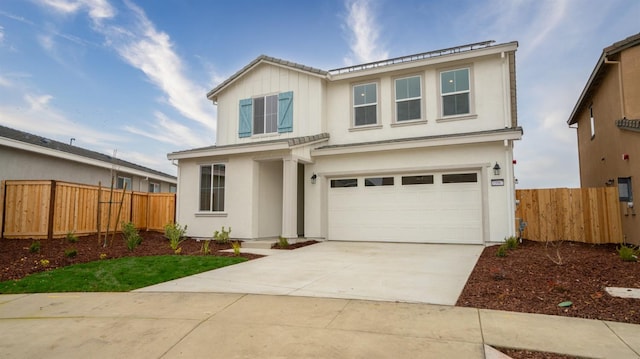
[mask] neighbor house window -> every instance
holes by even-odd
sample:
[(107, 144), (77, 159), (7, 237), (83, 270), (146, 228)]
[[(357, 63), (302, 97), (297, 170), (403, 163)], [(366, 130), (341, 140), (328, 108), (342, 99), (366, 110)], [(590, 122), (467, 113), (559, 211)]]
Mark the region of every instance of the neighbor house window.
[(377, 123), (377, 83), (370, 83), (368, 84), (357, 85), (353, 87), (354, 120), (354, 125), (357, 126), (371, 125)]
[(590, 114), (590, 122), (591, 138), (592, 140), (595, 136), (595, 124), (593, 112), (593, 108), (591, 107), (589, 108)]
[(253, 134), (273, 133), (277, 131), (277, 109), (278, 99), (277, 95), (271, 95), (269, 96), (254, 98), (253, 105)]
[(160, 185), (161, 184), (157, 183), (150, 182), (149, 185), (148, 192), (153, 193), (159, 193), (160, 191)]
[(403, 78), (395, 80), (396, 121), (398, 122), (421, 119), (421, 80), (420, 76), (415, 76), (413, 77)]
[(132, 190), (132, 180), (130, 177), (118, 176), (117, 179), (116, 188), (119, 189), (123, 189), (126, 183), (126, 189), (128, 190)]
[(370, 186), (393, 186), (394, 184), (394, 177), (376, 177), (372, 178), (365, 178), (365, 186), (369, 187)]
[(470, 113), (470, 68), (464, 68), (455, 70), (440, 72), (441, 82), (442, 110), (442, 116), (450, 116), (466, 114)]
[(632, 187), (631, 177), (620, 177), (622, 178), (618, 178), (618, 182), (619, 200), (622, 202), (633, 202)]
[(351, 187), (357, 187), (357, 179), (353, 178), (355, 179), (341, 179), (331, 180), (331, 186), (332, 188)]
[(225, 164), (213, 164), (213, 165), (200, 166), (200, 188), (199, 211), (212, 211), (216, 212), (220, 211), (224, 211), (225, 191)]
[(477, 174), (475, 173), (459, 173), (455, 174), (443, 174), (442, 177), (442, 183), (446, 184), (451, 183), (470, 183), (477, 182)]
[(172, 193), (176, 193), (177, 191), (177, 186), (175, 185), (170, 185), (169, 188), (169, 192)]

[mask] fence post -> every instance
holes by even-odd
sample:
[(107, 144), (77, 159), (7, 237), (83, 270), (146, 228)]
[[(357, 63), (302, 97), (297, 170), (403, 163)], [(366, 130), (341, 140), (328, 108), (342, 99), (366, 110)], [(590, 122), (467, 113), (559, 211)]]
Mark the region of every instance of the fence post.
[(0, 181), (0, 239), (3, 238), (4, 234), (5, 227), (4, 222), (5, 224), (5, 212), (6, 208), (5, 204), (6, 200), (6, 181), (2, 180), (4, 181)]
[(55, 213), (55, 204), (56, 184), (56, 180), (51, 180), (50, 196), (49, 209), (48, 217), (47, 232), (47, 239), (50, 240), (53, 238), (53, 233)]

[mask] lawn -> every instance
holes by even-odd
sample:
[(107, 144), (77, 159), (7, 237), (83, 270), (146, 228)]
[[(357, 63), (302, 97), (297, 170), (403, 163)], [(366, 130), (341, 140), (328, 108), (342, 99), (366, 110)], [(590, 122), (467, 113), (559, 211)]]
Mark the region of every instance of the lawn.
[(32, 274), (20, 279), (0, 282), (0, 293), (4, 294), (19, 293), (69, 292), (123, 292), (203, 272), (246, 261), (248, 259), (241, 257), (191, 256), (161, 255), (163, 256), (128, 257), (106, 260), (100, 260), (87, 263), (83, 263)]

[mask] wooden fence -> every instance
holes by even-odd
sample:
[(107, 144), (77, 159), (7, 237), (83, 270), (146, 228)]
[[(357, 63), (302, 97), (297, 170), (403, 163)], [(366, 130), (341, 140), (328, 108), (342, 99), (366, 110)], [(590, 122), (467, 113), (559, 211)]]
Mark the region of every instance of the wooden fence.
[[(527, 223), (521, 237), (536, 241), (545, 241), (568, 240), (595, 244), (606, 243), (620, 243), (623, 238), (619, 200), (617, 187), (604, 187), (602, 188), (588, 188), (570, 189), (566, 188), (550, 189), (536, 189), (516, 190), (516, 199), (520, 201), (516, 211), (516, 217)], [(516, 231), (520, 225), (516, 222)]]
[[(8, 180), (0, 183), (0, 234), (2, 238), (55, 238), (64, 237), (69, 231), (80, 235), (96, 233), (100, 224), (100, 231), (104, 233), (109, 223), (112, 231), (115, 224), (119, 231), (122, 221), (132, 221), (139, 230), (162, 230), (164, 225), (175, 220), (176, 195), (172, 193), (149, 193), (115, 190), (112, 195), (108, 188), (47, 180), (39, 181)], [(108, 202), (112, 202), (110, 211)], [(121, 209), (119, 203), (122, 199)]]

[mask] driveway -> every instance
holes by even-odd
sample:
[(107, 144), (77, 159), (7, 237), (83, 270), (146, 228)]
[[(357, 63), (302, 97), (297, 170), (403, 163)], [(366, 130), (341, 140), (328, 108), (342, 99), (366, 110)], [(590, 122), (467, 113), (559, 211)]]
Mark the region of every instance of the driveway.
[(409, 302), (454, 305), (484, 247), (479, 245), (413, 244), (329, 241), (289, 251), (273, 251), (269, 256), (235, 265), (143, 288), (136, 290), (143, 292), (205, 292), (283, 295)]

